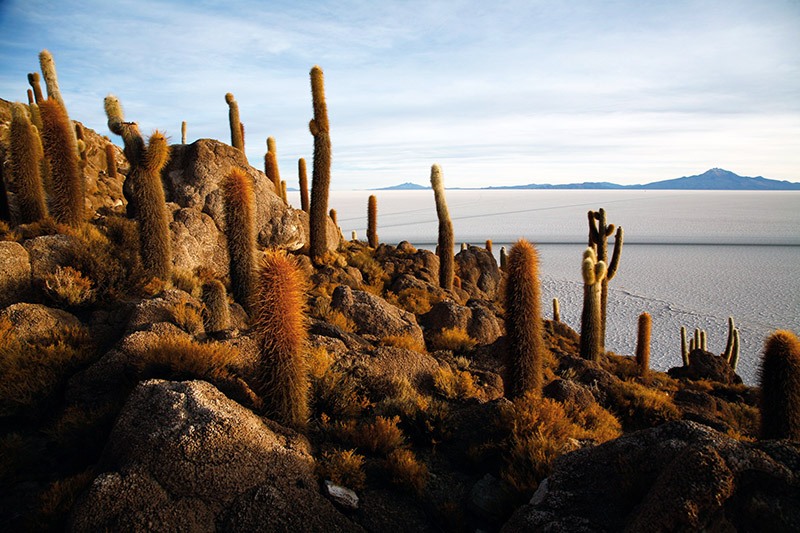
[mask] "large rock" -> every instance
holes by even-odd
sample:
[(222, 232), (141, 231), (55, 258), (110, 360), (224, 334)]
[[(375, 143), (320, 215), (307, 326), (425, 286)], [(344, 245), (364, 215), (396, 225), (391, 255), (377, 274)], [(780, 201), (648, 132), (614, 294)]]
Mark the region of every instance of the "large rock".
[(11, 304), (0, 312), (0, 319), (8, 319), (14, 327), (14, 332), (19, 340), (24, 342), (37, 343), (47, 342), (53, 339), (55, 334), (64, 329), (81, 327), (81, 323), (75, 316), (65, 311), (48, 307), (40, 304), (23, 303)]
[(501, 530), (506, 533), (521, 531), (579, 532), (620, 531), (800, 531), (800, 444), (787, 441), (739, 442), (698, 423), (682, 421), (664, 424), (658, 427), (629, 434), (596, 447), (584, 448), (556, 459), (545, 489), (537, 492), (532, 503), (519, 509)]
[[(209, 215), (221, 231), (225, 230), (224, 205), (219, 184), (233, 167), (241, 167), (252, 178), (254, 186), (255, 210), (255, 221), (258, 244), (264, 247), (297, 250), (307, 244), (307, 222), (300, 211), (289, 208), (276, 193), (272, 183), (263, 172), (250, 166), (242, 152), (226, 144), (210, 139), (201, 139), (189, 145), (173, 145), (169, 162), (162, 173), (167, 201), (176, 202), (180, 207), (195, 209)], [(337, 249), (339, 241), (338, 231), (335, 227), (327, 233), (336, 238), (329, 243), (329, 249)]]
[(490, 300), (494, 299), (500, 286), (502, 276), (494, 256), (486, 250), (478, 247), (471, 246), (455, 255), (456, 271), (461, 280), (462, 288), (473, 298)]
[(496, 316), (485, 304), (476, 300), (471, 300), (466, 307), (450, 301), (445, 301), (435, 304), (427, 314), (423, 315), (422, 322), (428, 331), (438, 331), (455, 328), (464, 330), (481, 345), (490, 344), (499, 338), (503, 333), (501, 322)]
[(366, 291), (354, 290), (345, 285), (340, 285), (334, 291), (331, 298), (331, 307), (341, 312), (355, 323), (359, 333), (370, 335), (380, 338), (397, 335), (408, 335), (420, 346), (424, 345), (423, 332), (412, 313), (395, 307), (388, 303), (383, 299)]
[(22, 300), (31, 287), (31, 267), (29, 255), (25, 248), (17, 242), (1, 241), (0, 246), (0, 264), (2, 268), (0, 272), (0, 309)]
[(742, 380), (735, 372), (725, 358), (699, 349), (696, 349), (689, 354), (690, 364), (687, 366), (675, 367), (668, 369), (668, 374), (674, 378), (682, 378), (694, 380), (708, 380), (728, 384), (741, 384)]
[(99, 466), (100, 473), (72, 510), (69, 529), (75, 531), (362, 531), (340, 513), (319, 493), (313, 473), (314, 462), (305, 438), (274, 423), (268, 423), (229, 399), (208, 383), (200, 381), (180, 382), (151, 380), (139, 384), (127, 401), (113, 429)]
[(201, 310), (203, 305), (198, 299), (181, 290), (175, 289), (170, 289), (164, 291), (157, 296), (153, 298), (143, 300), (136, 304), (130, 316), (126, 330), (128, 332), (140, 331), (150, 327), (154, 324), (166, 322), (173, 324), (187, 333), (197, 335), (204, 332)]
[(72, 251), (82, 245), (79, 238), (69, 235), (44, 235), (26, 241), (24, 245), (30, 257), (32, 280), (35, 286), (42, 287), (47, 277), (55, 272), (58, 266), (70, 266), (72, 258)]
[(204, 267), (212, 269), (218, 276), (223, 277), (228, 274), (230, 261), (227, 246), (227, 240), (224, 234), (219, 230), (211, 217), (203, 212), (188, 208), (179, 208), (174, 210), (170, 227), (172, 235), (172, 257), (173, 263), (176, 267), (192, 271), (197, 267)]

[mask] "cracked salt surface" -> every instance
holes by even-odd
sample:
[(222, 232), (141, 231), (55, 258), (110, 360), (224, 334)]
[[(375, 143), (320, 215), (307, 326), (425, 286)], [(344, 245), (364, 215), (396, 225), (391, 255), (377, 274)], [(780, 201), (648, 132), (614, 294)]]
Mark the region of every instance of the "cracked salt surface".
[[(521, 237), (538, 244), (545, 315), (550, 318), (552, 297), (560, 299), (562, 320), (579, 331), (582, 294), (580, 264), (588, 233), (587, 210), (605, 207), (609, 221), (625, 228), (625, 243), (617, 276), (610, 282), (608, 326), (606, 348), (628, 356), (635, 350), (637, 316), (645, 310), (652, 315), (651, 366), (661, 371), (680, 364), (680, 327), (706, 329), (710, 351), (721, 354), (727, 340), (727, 317), (732, 315), (741, 334), (741, 354), (738, 372), (747, 384), (755, 385), (757, 365), (765, 337), (775, 329), (800, 330), (800, 191), (695, 191), (499, 190), (487, 191), (447, 190), (446, 195), (455, 233), (456, 253), (462, 242), (483, 246), (487, 238), (492, 239), (496, 259), (501, 248)], [(367, 196), (376, 194), (378, 202), (378, 233), (380, 241), (395, 245), (404, 239), (421, 248), (434, 249), (437, 237), (437, 221), (432, 191), (332, 191), (328, 205), (337, 210), (342, 233), (349, 238), (352, 229), (365, 238)], [(298, 193), (289, 193), (290, 203), (300, 205)], [(424, 173), (418, 182), (427, 183)]]

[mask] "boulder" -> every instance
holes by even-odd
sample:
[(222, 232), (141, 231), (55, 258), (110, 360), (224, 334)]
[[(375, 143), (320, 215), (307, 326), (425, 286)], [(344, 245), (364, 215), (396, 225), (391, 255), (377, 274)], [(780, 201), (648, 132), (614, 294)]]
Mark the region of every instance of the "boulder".
[(182, 330), (190, 334), (199, 335), (204, 331), (201, 310), (203, 304), (196, 298), (183, 291), (176, 289), (170, 289), (162, 292), (156, 297), (143, 300), (135, 305), (129, 319), (126, 329), (128, 333), (148, 329), (153, 323), (168, 322), (175, 325)]
[(800, 444), (787, 441), (740, 442), (694, 422), (683, 421), (667, 423), (657, 427), (628, 434), (599, 446), (585, 448), (563, 455), (555, 461), (545, 489), (536, 493), (535, 501), (517, 510), (501, 531), (506, 532), (546, 530), (551, 531), (797, 531), (800, 527), (800, 487), (797, 482), (800, 471)]
[(366, 291), (354, 290), (345, 285), (340, 285), (334, 291), (331, 298), (331, 307), (341, 312), (355, 323), (359, 333), (371, 335), (380, 338), (392, 335), (408, 335), (420, 345), (424, 345), (423, 333), (413, 314), (407, 311), (394, 307), (383, 299)]
[(461, 280), (462, 288), (473, 298), (492, 300), (496, 297), (502, 278), (501, 272), (493, 255), (486, 249), (471, 246), (455, 255), (456, 273)]
[(2, 241), (0, 245), (0, 263), (3, 267), (0, 271), (0, 309), (22, 300), (30, 289), (31, 283), (31, 267), (29, 254), (23, 246), (16, 242)]
[(501, 322), (491, 310), (483, 303), (477, 300), (470, 300), (466, 307), (450, 301), (445, 301), (434, 304), (429, 312), (422, 317), (422, 322), (428, 331), (438, 331), (456, 328), (464, 330), (481, 345), (491, 344), (503, 334)]
[(350, 353), (346, 355), (353, 366), (357, 368), (356, 373), (376, 390), (381, 390), (392, 382), (401, 379), (405, 379), (418, 389), (425, 389), (431, 382), (433, 372), (439, 369), (439, 362), (428, 354), (391, 346), (385, 346)]
[(5, 319), (9, 320), (14, 327), (14, 333), (20, 341), (32, 343), (48, 343), (58, 331), (68, 328), (76, 328), (81, 326), (81, 322), (73, 315), (65, 311), (48, 307), (40, 304), (22, 303), (11, 304), (0, 312), (0, 320)]
[(669, 368), (668, 373), (671, 377), (679, 379), (704, 380), (708, 380), (726, 384), (741, 384), (742, 380), (735, 372), (725, 358), (699, 349), (696, 349), (689, 354), (690, 365), (686, 366)]
[(219, 230), (211, 217), (205, 213), (189, 208), (176, 208), (172, 213), (172, 220), (170, 227), (172, 238), (171, 246), (173, 266), (191, 271), (198, 267), (204, 267), (212, 269), (220, 278), (228, 275), (230, 262), (225, 235)]
[(581, 409), (586, 409), (595, 403), (595, 398), (591, 392), (582, 385), (570, 380), (560, 379), (556, 379), (545, 386), (542, 392), (543, 396), (549, 398), (562, 402), (571, 402)]
[(72, 257), (72, 250), (81, 246), (81, 240), (71, 235), (44, 235), (25, 241), (24, 245), (29, 255), (30, 259), (32, 280), (35, 286), (40, 287), (44, 285), (46, 277), (54, 273), (59, 266), (70, 266)]
[(308, 441), (300, 435), (259, 417), (227, 398), (210, 384), (200, 381), (174, 382), (152, 380), (140, 383), (128, 399), (116, 422), (98, 467), (100, 474), (72, 509), (69, 531), (277, 531), (361, 531), (320, 494), (313, 473), (314, 461), (310, 454)]

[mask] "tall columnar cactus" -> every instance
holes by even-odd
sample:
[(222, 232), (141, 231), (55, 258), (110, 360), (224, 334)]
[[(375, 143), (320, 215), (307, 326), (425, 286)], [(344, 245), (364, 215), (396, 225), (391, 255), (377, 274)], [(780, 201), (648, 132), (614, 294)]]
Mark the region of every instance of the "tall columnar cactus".
[(32, 124), (39, 130), (42, 128), (41, 117), (38, 105), (35, 100), (33, 92), (30, 88), (27, 91), (28, 100), (28, 104), (30, 111)]
[(41, 156), (39, 152), (39, 140), (37, 132), (29, 120), (23, 104), (14, 103), (12, 107), (12, 118), (9, 137), (10, 151), (10, 169), (15, 181), (17, 202), (19, 209), (19, 222), (24, 224), (34, 222), (47, 216), (47, 210), (40, 172)]
[(516, 398), (528, 392), (540, 393), (542, 385), (542, 362), (544, 357), (543, 324), (540, 308), (541, 297), (538, 274), (539, 266), (538, 255), (534, 247), (528, 241), (520, 240), (512, 248), (508, 258), (507, 269), (508, 276), (505, 287), (505, 320), (506, 332), (509, 342), (509, 355), (506, 390), (506, 396)]
[(37, 104), (41, 103), (44, 99), (40, 84), (40, 77), (38, 72), (37, 72), (27, 74), (28, 81), (31, 86), (34, 96), (34, 100)]
[(63, 106), (56, 100), (50, 98), (40, 103), (40, 111), (43, 125), (42, 138), (44, 153), (50, 164), (53, 193), (50, 204), (52, 216), (59, 222), (76, 227), (84, 223), (84, 184), (79, 164), (78, 152), (74, 130)]
[(442, 176), (441, 167), (437, 164), (433, 164), (431, 170), (431, 185), (434, 193), (438, 222), (438, 252), (440, 265), (439, 272), (439, 286), (446, 290), (452, 290), (453, 286), (454, 272), (454, 257), (453, 253), (454, 245), (454, 236), (452, 223), (450, 217), (448, 208), (445, 197), (445, 189)]
[(277, 160), (274, 152), (267, 152), (265, 155), (265, 173), (272, 183), (276, 194), (281, 197), (281, 183)]
[(635, 356), (636, 361), (641, 378), (646, 378), (649, 371), (650, 350), (651, 318), (647, 312), (640, 314), (638, 321), (637, 342)]
[(282, 180), (281, 183), (281, 198), (284, 202), (284, 203), (288, 205), (287, 186), (286, 181)]
[(52, 56), (48, 50), (44, 50), (39, 54), (40, 65), (46, 86), (48, 95), (48, 98), (51, 98), (57, 101), (66, 109), (66, 107), (59, 88), (54, 60)]
[(226, 93), (225, 100), (229, 107), (229, 119), (231, 134), (231, 145), (244, 153), (244, 139), (243, 130), (241, 125), (238, 104), (231, 93)]
[(314, 153), (311, 196), (309, 217), (310, 233), (309, 253), (312, 260), (319, 260), (327, 252), (327, 230), (328, 198), (330, 182), (331, 156), (331, 144), (329, 134), (329, 125), (324, 90), (323, 71), (316, 65), (310, 72), (314, 117), (309, 124), (310, 131), (314, 138)]
[(506, 271), (507, 267), (507, 254), (505, 246), (502, 246), (500, 252), (500, 269), (504, 272)]
[(182, 121), (181, 126), (181, 144), (186, 144), (187, 138), (187, 123), (186, 121)]
[(335, 225), (338, 225), (337, 217), (337, 213), (335, 209), (330, 209), (329, 213), (330, 217)]
[(607, 245), (608, 237), (614, 234), (615, 224), (607, 224), (605, 210), (601, 208), (597, 211), (588, 211), (589, 233), (589, 246), (593, 247), (597, 256), (597, 260), (606, 263), (607, 267), (605, 276), (602, 282), (601, 293), (601, 349), (604, 349), (607, 319), (607, 306), (608, 282), (615, 276), (619, 263), (624, 233), (622, 227), (617, 228), (612, 258), (609, 263)]
[(759, 373), (761, 424), (760, 435), (762, 439), (788, 439), (800, 442), (800, 341), (791, 331), (783, 330), (774, 333), (766, 340)]
[(307, 213), (309, 212), (309, 195), (307, 177), (307, 172), (305, 159), (301, 158), (298, 161), (298, 173), (301, 205), (301, 209)]
[(171, 237), (164, 193), (161, 178), (161, 172), (169, 157), (169, 147), (165, 137), (157, 131), (150, 136), (146, 145), (135, 122), (125, 122), (121, 105), (115, 96), (109, 94), (104, 101), (110, 131), (122, 137), (124, 144), (124, 153), (129, 163), (130, 167), (123, 189), (128, 191), (129, 212), (134, 214), (139, 224), (140, 251), (143, 265), (149, 275), (164, 280), (168, 279), (171, 271)]
[(254, 329), (260, 350), (253, 390), (263, 399), (266, 413), (281, 423), (301, 429), (307, 422), (309, 410), (309, 386), (306, 356), (305, 292), (308, 282), (297, 261), (282, 251), (268, 251), (260, 262), (257, 280), (257, 290), (255, 300), (255, 320)]
[(11, 216), (4, 177), (4, 166), (3, 162), (5, 158), (1, 150), (0, 153), (0, 221), (10, 222)]
[(276, 143), (275, 138), (271, 136), (267, 138), (266, 142), (268, 150), (268, 152), (270, 152), (274, 153), (277, 158), (277, 154)]
[(552, 304), (553, 310), (553, 322), (560, 322), (560, 306), (558, 298), (553, 298)]
[(106, 161), (107, 169), (107, 175), (112, 179), (117, 179), (118, 174), (117, 173), (116, 156), (115, 152), (114, 147), (111, 143), (107, 143), (104, 148), (105, 152)]
[(254, 217), (254, 197), (252, 180), (243, 169), (234, 166), (221, 184), (225, 209), (225, 230), (228, 241), (228, 247), (230, 259), (230, 266), (231, 288), (233, 296), (245, 309), (252, 310), (254, 259), (256, 240)]
[(205, 331), (208, 333), (215, 333), (229, 329), (231, 324), (230, 313), (226, 290), (223, 284), (219, 280), (213, 279), (203, 284), (202, 289), (202, 300), (205, 307), (204, 320)]
[(580, 354), (583, 358), (597, 362), (604, 351), (601, 335), (602, 335), (601, 302), (602, 282), (607, 271), (605, 262), (598, 260), (593, 248), (589, 247), (584, 253), (582, 264), (582, 275), (584, 283), (584, 301), (581, 319), (580, 346)]
[(687, 328), (684, 326), (682, 326), (680, 331), (681, 335), (681, 349), (682, 363), (684, 367), (689, 366), (690, 362), (689, 354), (690, 354), (689, 344), (687, 341)]
[(377, 221), (377, 200), (374, 195), (370, 195), (368, 199), (368, 216), (367, 233), (368, 243), (370, 247), (375, 248), (378, 246)]
[(490, 253), (492, 253), (492, 243), (491, 239), (487, 239), (486, 242), (485, 246), (486, 250)]
[(85, 169), (88, 164), (87, 147), (83, 126), (77, 123), (75, 125), (75, 130), (77, 142), (77, 146), (79, 155), (79, 165), (81, 169)]
[(732, 370), (736, 371), (737, 369), (740, 352), (739, 330), (735, 329), (733, 333), (733, 343), (729, 360), (728, 361), (732, 369)]

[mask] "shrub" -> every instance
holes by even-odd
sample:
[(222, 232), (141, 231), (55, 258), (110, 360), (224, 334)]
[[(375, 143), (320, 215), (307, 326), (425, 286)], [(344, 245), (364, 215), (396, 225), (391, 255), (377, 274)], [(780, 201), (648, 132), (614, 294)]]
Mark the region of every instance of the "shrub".
[(420, 496), (426, 484), (429, 472), (426, 466), (417, 460), (413, 452), (407, 449), (397, 449), (388, 454), (383, 464), (393, 484), (405, 488)]
[(633, 382), (622, 381), (617, 385), (608, 389), (609, 402), (613, 411), (622, 422), (626, 430), (643, 429), (655, 426), (667, 421), (680, 420), (680, 412), (667, 395), (659, 390), (651, 389)]
[(398, 425), (400, 418), (396, 416), (390, 419), (379, 415), (372, 423), (357, 423), (353, 421), (338, 423), (334, 426), (334, 434), (341, 440), (351, 443), (359, 448), (373, 453), (386, 454), (404, 445), (405, 441), (404, 435)]
[(60, 306), (77, 308), (94, 303), (94, 293), (91, 280), (84, 277), (82, 273), (70, 267), (57, 266), (56, 271), (44, 277), (44, 292), (55, 303)]
[(464, 400), (478, 396), (479, 390), (475, 385), (472, 375), (468, 371), (454, 370), (448, 366), (437, 369), (432, 375), (434, 390), (443, 397), (449, 400)]
[(205, 379), (215, 375), (222, 371), (234, 362), (238, 355), (236, 349), (228, 345), (215, 342), (207, 343), (198, 343), (183, 335), (166, 337), (140, 358), (136, 360), (135, 365), (141, 372), (146, 374), (159, 371), (166, 372), (175, 375), (192, 376), (198, 378)]
[(29, 518), (27, 525), (31, 530), (44, 531), (65, 529), (68, 516), (76, 499), (92, 482), (95, 476), (91, 468), (76, 475), (54, 481), (39, 497), (39, 507), (35, 515)]
[(433, 303), (437, 303), (442, 300), (424, 289), (412, 288), (408, 288), (400, 291), (396, 294), (388, 292), (386, 296), (386, 300), (393, 305), (400, 307), (414, 314), (419, 315), (427, 313), (432, 307)]
[(356, 453), (354, 449), (348, 450), (335, 450), (331, 452), (324, 452), (320, 461), (317, 465), (317, 473), (321, 479), (328, 480), (335, 484), (347, 487), (356, 490), (363, 489), (366, 481), (366, 475), (362, 469), (364, 461), (364, 457)]
[(312, 378), (312, 398), (315, 414), (320, 417), (324, 415), (336, 419), (350, 418), (359, 416), (363, 410), (369, 403), (363, 394), (356, 380), (351, 376), (343, 372), (328, 369), (320, 378)]
[(203, 319), (201, 309), (194, 306), (186, 296), (182, 296), (180, 301), (171, 305), (171, 309), (175, 324), (183, 330), (191, 334), (195, 334), (201, 330), (203, 326)]
[(431, 335), (429, 342), (431, 351), (442, 350), (449, 350), (457, 353), (471, 350), (477, 345), (477, 341), (471, 338), (464, 328), (445, 328), (441, 332)]
[(400, 334), (398, 335), (391, 335), (381, 338), (379, 342), (381, 346), (391, 346), (419, 352), (425, 352), (425, 343), (420, 341), (410, 334)]

